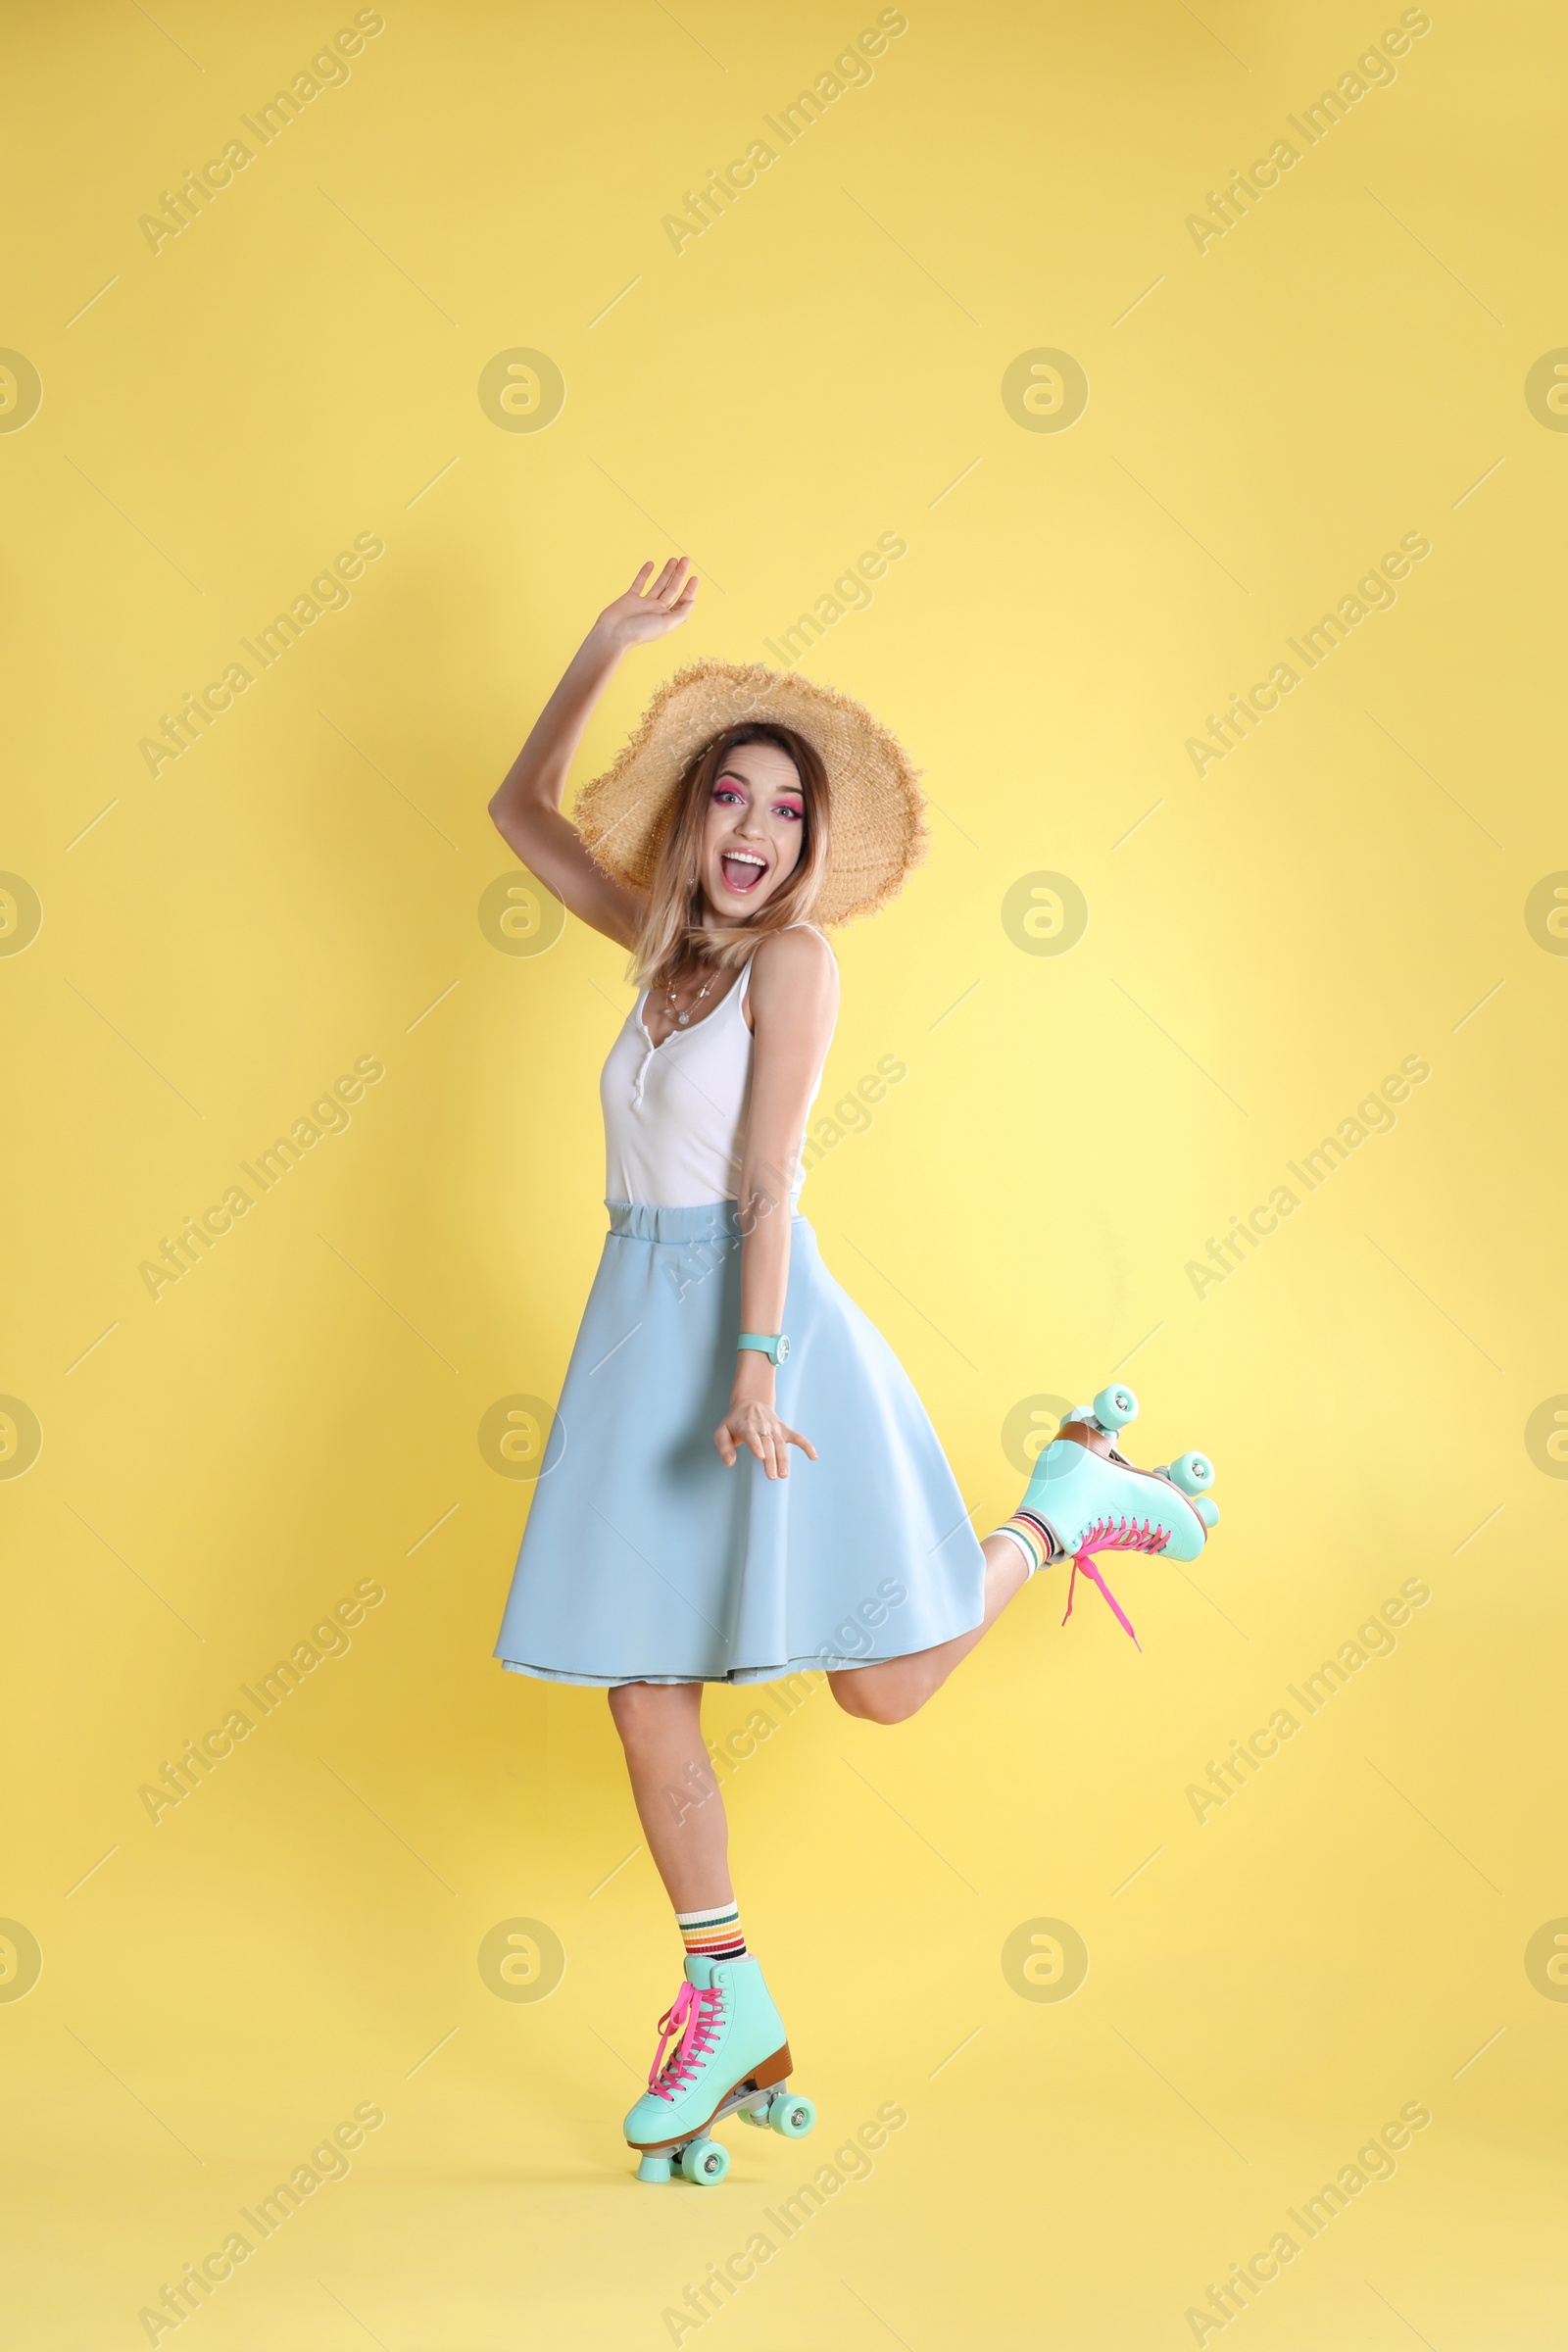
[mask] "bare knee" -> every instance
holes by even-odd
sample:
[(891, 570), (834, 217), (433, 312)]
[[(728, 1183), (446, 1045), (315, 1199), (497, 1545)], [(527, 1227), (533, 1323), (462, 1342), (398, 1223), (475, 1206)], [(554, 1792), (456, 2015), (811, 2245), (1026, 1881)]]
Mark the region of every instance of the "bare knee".
[(608, 1694), (611, 1715), (625, 1748), (634, 1754), (667, 1739), (673, 1731), (694, 1721), (700, 1702), (700, 1686), (630, 1683), (612, 1687)]
[(863, 1669), (831, 1673), (828, 1678), (833, 1696), (843, 1710), (856, 1718), (889, 1726), (906, 1720), (918, 1710), (927, 1693), (905, 1681), (896, 1683), (879, 1678), (873, 1670)]

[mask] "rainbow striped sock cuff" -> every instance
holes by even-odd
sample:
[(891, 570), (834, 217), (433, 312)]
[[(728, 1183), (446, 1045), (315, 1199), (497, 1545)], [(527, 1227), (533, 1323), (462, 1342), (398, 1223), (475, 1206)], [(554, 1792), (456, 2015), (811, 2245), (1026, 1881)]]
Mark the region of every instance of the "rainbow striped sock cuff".
[(675, 1915), (682, 1934), (687, 1954), (718, 1959), (726, 1959), (744, 1955), (747, 1948), (736, 1903), (732, 1901)]
[(1019, 1511), (993, 1532), (1009, 1538), (1016, 1543), (1028, 1561), (1031, 1575), (1048, 1565), (1056, 1554), (1053, 1539), (1044, 1525), (1030, 1514)]

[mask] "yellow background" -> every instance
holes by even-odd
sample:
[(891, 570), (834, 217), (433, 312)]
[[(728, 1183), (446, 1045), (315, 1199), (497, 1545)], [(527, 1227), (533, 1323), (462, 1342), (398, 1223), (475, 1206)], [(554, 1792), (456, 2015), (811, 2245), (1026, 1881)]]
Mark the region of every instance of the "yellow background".
[[(0, 2014), (13, 2109), (9, 2340), (29, 2349), (145, 2342), (136, 2315), (365, 2100), (385, 2126), (178, 2333), (213, 2346), (658, 2346), (666, 2310), (885, 2101), (909, 2123), (689, 2344), (1180, 2346), (1194, 2306), (1409, 2101), (1434, 2122), (1232, 2325), (1254, 2349), (1544, 2346), (1561, 2324), (1562, 2046), (1568, 2012), (1526, 1975), (1526, 1943), (1568, 1906), (1560, 1819), (1562, 1484), (1526, 1451), (1528, 1416), (1564, 1390), (1560, 960), (1525, 925), (1528, 893), (1568, 862), (1558, 767), (1564, 440), (1526, 406), (1526, 371), (1568, 338), (1559, 170), (1564, 27), (1547, 7), (1434, 5), (1431, 30), (1239, 225), (1200, 254), (1184, 221), (1398, 18), (1372, 8), (931, 6), (718, 222), (677, 255), (660, 222), (838, 55), (875, 10), (387, 5), (384, 32), (194, 223), (154, 255), (137, 225), (353, 13), (168, 1), (12, 14), (5, 122), (14, 253), (0, 338), (40, 371), (42, 409), (0, 446), (10, 518), (4, 865), (38, 892), (43, 929), (0, 967), (8, 1055), (5, 1390), (38, 1415), (42, 1454), (1, 1490), (13, 1827), (0, 1908), (39, 1940), (43, 1976)], [(736, 1884), (822, 2121), (804, 2148), (729, 2129), (735, 2171), (717, 2192), (637, 2189), (617, 2130), (677, 1967), (602, 1697), (505, 1678), (489, 1658), (528, 1493), (481, 1457), (478, 1423), (499, 1397), (556, 1395), (602, 1234), (596, 1070), (629, 1000), (617, 952), (576, 926), (536, 958), (496, 952), (475, 910), (509, 860), (484, 804), (587, 622), (643, 559), (688, 549), (707, 583), (682, 637), (627, 662), (592, 726), (581, 773), (595, 773), (677, 658), (754, 658), (886, 530), (909, 551), (805, 665), (865, 700), (911, 747), (935, 802), (932, 860), (882, 920), (840, 941), (846, 998), (824, 1102), (893, 1053), (909, 1076), (814, 1172), (806, 1198), (829, 1261), (909, 1366), (983, 1529), (1018, 1498), (1000, 1431), (1019, 1400), (1134, 1382), (1139, 1458), (1211, 1448), (1224, 1523), (1197, 1570), (1124, 1569), (1140, 1657), (1091, 1592), (1062, 1631), (1060, 1576), (1032, 1589), (927, 1713), (896, 1732), (846, 1721), (819, 1690), (732, 1780)], [(1433, 553), (1243, 747), (1198, 778), (1184, 743), (1409, 531)], [(152, 778), (137, 744), (363, 531), (386, 554), (198, 743)], [(365, 1578), (386, 1601), (189, 1799), (152, 1825), (137, 1791)], [(363, 1054), (387, 1075), (197, 1267), (153, 1302), (137, 1268)], [(1433, 1075), (1244, 1267), (1199, 1300), (1184, 1268), (1409, 1054)], [(1411, 1577), (1432, 1600), (1239, 1795), (1199, 1823), (1185, 1790)], [(1002, 405), (1003, 371), (1040, 346), (1073, 354), (1092, 391), (1070, 431), (1025, 432)], [(563, 1939), (565, 1979), (536, 2005), (495, 1998), (475, 1961), (488, 1931), (525, 1916)], [(475, 394), (487, 362), (524, 346), (560, 365), (566, 405), (545, 432), (501, 431)], [(1025, 2001), (1002, 1973), (1004, 1939), (1039, 1917), (1070, 1922), (1092, 1958), (1072, 1999)], [(1070, 954), (1023, 954), (1002, 925), (1006, 891), (1038, 870), (1072, 876), (1092, 914)]]

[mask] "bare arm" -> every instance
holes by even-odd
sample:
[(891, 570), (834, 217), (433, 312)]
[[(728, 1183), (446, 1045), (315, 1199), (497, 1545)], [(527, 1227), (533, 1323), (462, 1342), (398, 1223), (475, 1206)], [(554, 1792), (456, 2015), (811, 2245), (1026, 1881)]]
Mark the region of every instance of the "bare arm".
[[(769, 1336), (782, 1328), (790, 1259), (791, 1186), (812, 1088), (832, 1035), (839, 997), (837, 966), (825, 943), (810, 930), (795, 929), (766, 939), (754, 959), (748, 995), (755, 1040), (751, 1102), (738, 1200), (742, 1226), (741, 1329)], [(813, 1445), (780, 1420), (775, 1409), (776, 1368), (763, 1353), (745, 1349), (737, 1357), (729, 1410), (714, 1437), (722, 1457), (732, 1465), (743, 1444), (762, 1462), (769, 1478), (788, 1476), (787, 1447), (792, 1442), (814, 1460)]]
[(628, 590), (602, 612), (573, 658), (488, 808), (495, 824), (520, 859), (582, 920), (625, 947), (633, 943), (641, 920), (643, 894), (608, 876), (594, 860), (560, 805), (572, 760), (591, 713), (627, 648), (666, 634), (685, 620), (695, 600), (698, 583), (683, 558), (669, 560), (651, 587), (646, 585), (655, 566), (645, 563)]

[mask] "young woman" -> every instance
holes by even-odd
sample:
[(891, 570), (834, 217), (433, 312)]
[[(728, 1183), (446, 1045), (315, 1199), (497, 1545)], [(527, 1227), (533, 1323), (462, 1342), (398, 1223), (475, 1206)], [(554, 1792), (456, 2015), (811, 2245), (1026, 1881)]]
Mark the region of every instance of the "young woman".
[(602, 1072), (610, 1231), (564, 1386), (496, 1649), (513, 1672), (607, 1689), (644, 1833), (686, 1941), (685, 1983), (662, 2026), (650, 2085), (624, 2123), (643, 2179), (719, 2180), (730, 2160), (709, 2128), (733, 2109), (791, 2135), (809, 2129), (814, 2110), (782, 2089), (791, 2065), (783, 2025), (744, 1939), (727, 1866), (727, 1822), (700, 1730), (703, 1684), (763, 1682), (817, 1667), (848, 1713), (891, 1725), (924, 1704), (1037, 1569), (1068, 1557), (1108, 1594), (1095, 1554), (1118, 1547), (1194, 1558), (1215, 1519), (1211, 1467), (1196, 1453), (1155, 1474), (1133, 1468), (1111, 1442), (1138, 1406), (1126, 1389), (1106, 1389), (1044, 1448), (1018, 1512), (981, 1544), (919, 1399), (885, 1341), (827, 1272), (798, 1203), (804, 1135), (837, 1016), (838, 969), (820, 929), (884, 905), (924, 853), (920, 793), (904, 750), (859, 705), (798, 674), (703, 662), (666, 683), (615, 762), (563, 814), (561, 799), (583, 728), (623, 654), (683, 624), (698, 589), (682, 559), (646, 565), (590, 629), (490, 806), (496, 825), (520, 858), (577, 916), (630, 951), (640, 993)]

